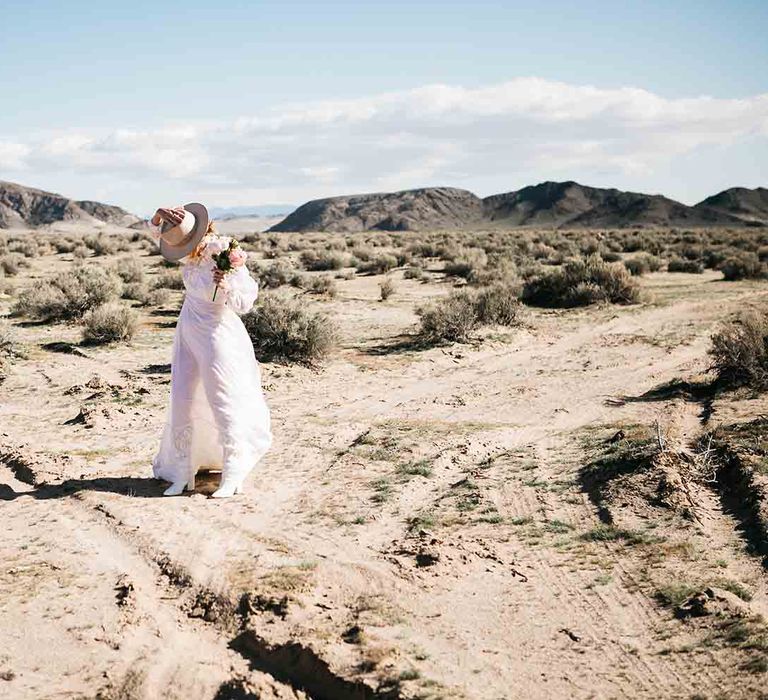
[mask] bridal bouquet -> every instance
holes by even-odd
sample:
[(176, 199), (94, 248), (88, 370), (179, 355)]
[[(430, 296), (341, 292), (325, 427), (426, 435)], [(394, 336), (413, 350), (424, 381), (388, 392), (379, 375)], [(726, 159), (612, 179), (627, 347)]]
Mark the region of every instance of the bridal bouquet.
[[(212, 252), (211, 256), (216, 268), (228, 274), (245, 263), (246, 253), (240, 246), (238, 241), (231, 237), (227, 246), (219, 248), (218, 252)], [(215, 301), (216, 295), (219, 287), (218, 283), (214, 290), (212, 301)]]

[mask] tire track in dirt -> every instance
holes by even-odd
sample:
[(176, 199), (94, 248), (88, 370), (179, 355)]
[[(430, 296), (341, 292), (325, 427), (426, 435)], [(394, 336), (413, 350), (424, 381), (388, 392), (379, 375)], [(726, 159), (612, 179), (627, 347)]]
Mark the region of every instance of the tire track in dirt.
[[(191, 620), (175, 603), (176, 593), (164, 583), (157, 567), (138, 554), (106, 521), (105, 511), (74, 496), (68, 497), (52, 486), (32, 487), (14, 478), (5, 467), (0, 467), (3, 483), (3, 519), (7, 534), (5, 562), (15, 562), (15, 574), (1, 579), (2, 599), (12, 606), (5, 619), (10, 625), (19, 614), (24, 618), (23, 629), (36, 630), (36, 637), (20, 637), (9, 660), (17, 679), (4, 687), (5, 697), (50, 697), (56, 690), (52, 678), (67, 679), (59, 692), (79, 690), (89, 696), (128, 699), (163, 697), (180, 699), (211, 698), (226, 684), (245, 682), (265, 698), (297, 700), (296, 691), (263, 673), (250, 670), (243, 659), (227, 647), (228, 641), (204, 623)], [(36, 591), (31, 599), (24, 593), (25, 573), (49, 570), (65, 585), (55, 587), (35, 573)]]
[[(699, 361), (709, 329), (702, 327), (692, 342), (663, 354), (644, 345), (636, 360), (648, 363), (631, 376), (616, 353), (585, 376), (579, 366), (591, 358), (602, 335), (639, 330), (651, 337), (689, 302), (665, 309), (622, 310), (609, 320), (602, 311), (594, 322), (590, 311), (568, 319), (544, 319), (541, 332), (523, 335), (509, 345), (465, 352), (459, 363), (444, 357), (423, 362), (420, 356), (403, 369), (365, 377), (344, 366), (330, 367), (326, 376), (297, 385), (282, 398), (277, 424), (281, 437), (276, 449), (285, 453), (272, 455), (263, 465), (263, 478), (281, 482), (264, 488), (265, 511), (240, 523), (254, 529), (286, 518), (285, 537), (305, 541), (309, 552), (322, 539), (325, 552), (345, 536), (313, 535), (311, 525), (299, 520), (304, 502), (313, 503), (307, 490), (323, 476), (330, 448), (349, 441), (349, 424), (363, 429), (384, 419), (418, 421), (429, 405), (435, 423), (457, 424), (491, 416), (500, 420), (492, 447), (500, 452), (527, 445), (534, 447), (543, 482), (550, 483), (562, 478), (562, 439), (585, 425), (613, 417), (646, 417), (651, 411), (640, 405), (607, 411), (601, 402), (605, 394), (641, 392), (651, 383)], [(530, 597), (530, 588), (514, 599), (522, 606), (532, 605), (553, 623), (560, 618), (556, 612), (566, 600), (595, 638), (621, 638), (617, 610), (629, 611), (630, 624), (649, 629), (662, 619), (657, 608), (636, 590), (640, 585), (622, 563), (623, 551), (606, 546), (619, 578), (612, 594), (585, 594), (582, 589), (589, 583), (587, 573), (570, 574), (559, 558), (515, 539), (514, 548), (525, 552), (526, 564), (534, 568), (535, 580), (545, 582), (549, 594)], [(609, 645), (602, 657), (595, 657), (590, 668), (625, 697), (673, 697), (667, 693), (681, 688), (681, 679), (701, 671), (684, 661), (639, 657), (617, 643)], [(506, 513), (595, 524), (592, 508), (583, 499), (579, 507), (561, 503), (562, 496), (530, 487), (505, 492)], [(541, 649), (525, 648), (529, 664), (511, 663), (522, 686), (511, 697), (536, 697), (536, 674), (540, 668), (558, 669), (561, 653), (570, 654), (568, 672), (582, 667), (586, 655), (562, 650), (562, 632), (555, 636), (540, 635)], [(233, 524), (227, 525), (228, 515), (242, 518), (247, 508), (230, 508), (211, 515), (209, 527), (213, 537), (235, 531)], [(104, 519), (114, 503), (105, 494), (86, 494), (89, 507), (102, 507), (94, 517)], [(163, 535), (142, 527), (152, 548), (163, 552)], [(447, 395), (465, 396), (472, 390), (464, 405), (451, 406), (441, 400)], [(365, 548), (362, 544), (346, 556), (365, 565)], [(586, 680), (581, 687), (585, 698), (602, 685)], [(328, 401), (326, 383), (341, 385), (341, 392)], [(134, 534), (122, 527), (117, 536), (132, 543)], [(308, 426), (307, 406), (322, 420)], [(444, 629), (461, 631), (458, 620), (447, 622)], [(452, 650), (472, 641), (459, 635)], [(178, 553), (168, 553), (168, 565), (178, 564)], [(463, 594), (462, 590), (448, 581), (445, 588)], [(500, 581), (514, 587), (518, 582), (506, 577)], [(141, 556), (155, 566), (155, 554)], [(557, 681), (562, 692), (570, 687), (566, 681)], [(183, 515), (191, 527), (195, 515)], [(129, 506), (121, 501), (115, 515)], [(414, 614), (415, 625), (426, 621)], [(491, 689), (477, 688), (478, 697)], [(520, 640), (504, 639), (510, 647)], [(424, 489), (425, 504), (432, 496)], [(414, 587), (414, 601), (420, 592)]]

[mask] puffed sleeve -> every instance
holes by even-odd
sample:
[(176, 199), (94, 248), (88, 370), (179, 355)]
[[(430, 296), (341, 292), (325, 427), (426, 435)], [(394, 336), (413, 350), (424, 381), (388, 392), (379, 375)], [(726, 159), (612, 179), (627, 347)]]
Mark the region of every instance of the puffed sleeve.
[(259, 289), (257, 280), (252, 277), (247, 267), (243, 265), (226, 275), (224, 285), (226, 304), (228, 306), (239, 315), (244, 314), (251, 310), (258, 296)]

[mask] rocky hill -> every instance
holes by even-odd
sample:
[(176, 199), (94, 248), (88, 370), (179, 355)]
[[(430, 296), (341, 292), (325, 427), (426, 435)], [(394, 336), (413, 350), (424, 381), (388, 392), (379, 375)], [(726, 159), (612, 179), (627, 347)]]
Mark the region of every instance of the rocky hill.
[(663, 196), (584, 186), (572, 181), (566, 182), (547, 182), (505, 194), (490, 196), (483, 201), (489, 221), (500, 222), (509, 226), (530, 226), (546, 228), (572, 227), (677, 226), (738, 225), (743, 223), (730, 213), (711, 210), (699, 210)]
[(758, 223), (768, 223), (768, 189), (760, 187), (753, 189), (736, 187), (727, 189), (700, 202), (694, 208), (703, 211), (714, 211), (736, 216), (747, 221)]
[(88, 200), (78, 201), (69, 199), (60, 195), (8, 182), (0, 181), (0, 228), (33, 228), (62, 221), (99, 221), (124, 226), (129, 226), (141, 220), (138, 217), (118, 207)]
[(461, 189), (440, 187), (419, 189), (390, 193), (380, 193), (333, 197), (311, 201), (301, 206), (276, 225), (269, 231), (323, 231), (350, 232), (369, 230), (416, 230), (465, 227), (481, 223), (484, 218), (483, 201), (471, 192)]
[(583, 186), (573, 181), (563, 182), (548, 182), (481, 199), (469, 191), (451, 188), (428, 188), (389, 193), (380, 193), (326, 198), (309, 201), (269, 230), (274, 231), (336, 231), (452, 229), (479, 226), (506, 228), (525, 227), (552, 228), (568, 227), (685, 226), (740, 226), (748, 223), (743, 213), (713, 206), (689, 206), (662, 196)]

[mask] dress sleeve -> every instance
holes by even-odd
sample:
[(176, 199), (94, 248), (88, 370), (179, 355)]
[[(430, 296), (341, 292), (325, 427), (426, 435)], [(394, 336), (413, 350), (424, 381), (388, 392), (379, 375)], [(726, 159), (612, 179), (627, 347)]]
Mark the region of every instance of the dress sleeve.
[(239, 315), (244, 314), (251, 310), (258, 296), (259, 289), (258, 283), (251, 275), (247, 267), (242, 265), (225, 277), (226, 305)]

